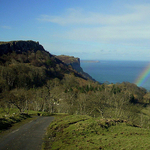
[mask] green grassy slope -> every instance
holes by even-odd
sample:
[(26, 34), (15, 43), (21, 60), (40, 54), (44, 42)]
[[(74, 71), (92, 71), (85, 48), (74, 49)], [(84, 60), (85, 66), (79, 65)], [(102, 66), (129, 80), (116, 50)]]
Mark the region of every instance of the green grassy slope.
[(55, 120), (49, 127), (45, 138), (45, 142), (43, 146), (43, 149), (55, 149), (64, 150), (93, 149), (111, 149), (109, 150), (116, 149), (140, 149), (138, 150), (145, 149), (150, 149), (150, 143), (149, 136), (150, 138), (150, 133), (149, 129), (139, 128), (141, 127), (135, 127), (135, 125), (132, 125), (128, 122), (124, 120), (114, 119), (109, 119), (93, 118), (88, 116), (78, 115), (71, 115), (73, 116), (69, 116), (59, 119)]

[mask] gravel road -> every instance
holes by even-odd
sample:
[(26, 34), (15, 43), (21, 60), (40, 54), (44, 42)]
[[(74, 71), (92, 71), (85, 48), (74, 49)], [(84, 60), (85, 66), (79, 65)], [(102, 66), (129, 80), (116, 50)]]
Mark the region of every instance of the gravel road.
[(37, 119), (30, 122), (22, 126), (16, 130), (12, 132), (0, 139), (0, 150), (41, 150), (42, 146), (41, 148), (42, 145), (44, 133), (46, 132), (46, 129), (50, 123), (51, 123), (54, 118), (52, 117), (41, 117), (43, 116), (37, 118)]

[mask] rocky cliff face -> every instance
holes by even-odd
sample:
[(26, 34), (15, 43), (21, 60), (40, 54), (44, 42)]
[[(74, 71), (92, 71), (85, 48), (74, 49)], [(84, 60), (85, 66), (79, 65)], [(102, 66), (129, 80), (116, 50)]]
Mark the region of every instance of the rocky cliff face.
[(71, 65), (73, 69), (74, 69), (81, 74), (86, 78), (90, 79), (94, 81), (95, 81), (90, 75), (84, 72), (80, 65), (80, 59), (72, 56), (60, 55), (61, 56), (56, 56), (56, 58), (60, 60), (66, 64), (69, 65)]
[(12, 53), (14, 50), (17, 54), (21, 53), (29, 51), (29, 50), (35, 52), (38, 50), (40, 50), (44, 51), (44, 50), (43, 46), (38, 43), (40, 42), (30, 41), (13, 41), (9, 42), (0, 42), (0, 55), (6, 54), (8, 53)]
[(82, 71), (83, 73), (83, 70), (80, 66), (80, 59), (72, 56), (60, 55), (61, 56), (56, 56), (56, 58), (57, 58), (63, 62), (68, 65), (71, 65), (72, 67), (72, 68), (81, 73)]

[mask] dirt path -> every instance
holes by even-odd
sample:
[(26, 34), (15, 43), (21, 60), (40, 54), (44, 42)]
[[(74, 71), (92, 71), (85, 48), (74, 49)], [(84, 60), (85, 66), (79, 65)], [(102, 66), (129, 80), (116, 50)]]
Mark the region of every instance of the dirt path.
[(38, 117), (37, 119), (30, 122), (22, 126), (16, 130), (12, 132), (0, 139), (0, 150), (41, 150), (42, 142), (43, 142), (42, 140), (43, 136), (46, 131), (46, 129), (50, 123), (51, 123), (54, 118), (52, 117)]

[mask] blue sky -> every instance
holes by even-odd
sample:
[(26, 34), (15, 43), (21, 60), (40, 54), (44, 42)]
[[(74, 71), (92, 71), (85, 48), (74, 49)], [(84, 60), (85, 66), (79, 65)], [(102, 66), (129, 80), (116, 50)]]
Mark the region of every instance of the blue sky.
[(30, 40), (39, 41), (44, 47), (48, 51), (53, 54), (58, 55), (63, 54), (78, 57), (82, 59), (111, 60), (150, 60), (150, 0), (78, 0), (0, 0), (0, 41), (25, 40)]

